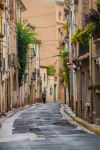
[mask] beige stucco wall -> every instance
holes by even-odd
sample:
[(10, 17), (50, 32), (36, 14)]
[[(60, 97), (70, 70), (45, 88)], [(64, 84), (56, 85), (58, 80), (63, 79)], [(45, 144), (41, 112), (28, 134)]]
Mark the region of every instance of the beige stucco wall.
[[(34, 0), (26, 1), (28, 0), (23, 0), (27, 9), (23, 14), (23, 19), (26, 20), (32, 24), (32, 25), (36, 26), (37, 37), (42, 41), (42, 44), (40, 52), (41, 59), (47, 58), (49, 55), (49, 57), (57, 54), (57, 50), (56, 33), (56, 7), (55, 3), (51, 2), (44, 1), (38, 0)], [(48, 59), (48, 61), (44, 60), (41, 60), (41, 65), (43, 66), (47, 66), (52, 63), (52, 64), (56, 62), (55, 58), (52, 58), (52, 62), (51, 59)], [(48, 28), (43, 28), (46, 27)], [(52, 27), (49, 27), (50, 26)]]

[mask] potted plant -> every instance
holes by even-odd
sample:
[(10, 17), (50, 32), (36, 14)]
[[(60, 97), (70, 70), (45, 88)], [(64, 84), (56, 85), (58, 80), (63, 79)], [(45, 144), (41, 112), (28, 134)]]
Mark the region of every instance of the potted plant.
[(97, 11), (93, 9), (90, 9), (88, 13), (84, 15), (84, 25), (88, 25), (86, 24), (93, 23), (98, 24), (100, 21), (100, 12)]
[(85, 13), (84, 20), (84, 25), (86, 26), (91, 23), (95, 24), (95, 29), (92, 35), (94, 39), (100, 38), (100, 12), (97, 11), (93, 9), (91, 9), (86, 15)]
[(87, 26), (76, 30), (76, 32), (72, 37), (72, 43), (77, 43), (78, 42), (82, 44), (88, 44), (92, 34), (93, 34), (93, 33), (95, 29), (96, 28), (94, 23), (89, 23)]

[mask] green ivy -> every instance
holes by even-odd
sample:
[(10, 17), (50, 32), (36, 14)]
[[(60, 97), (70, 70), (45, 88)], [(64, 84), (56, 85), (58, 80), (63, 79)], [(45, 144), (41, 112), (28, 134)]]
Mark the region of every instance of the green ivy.
[(68, 27), (68, 24), (66, 22), (63, 26), (63, 29), (67, 31)]
[(69, 54), (69, 53), (64, 50), (61, 52), (60, 59), (61, 57), (61, 63), (60, 74), (60, 78), (63, 84), (64, 82), (67, 88), (68, 86), (68, 90), (70, 94), (70, 86), (69, 73), (69, 69), (67, 65), (67, 61)]
[(72, 37), (72, 43), (75, 43), (80, 42), (81, 44), (85, 44), (89, 43), (89, 41), (96, 27), (97, 26), (93, 23), (89, 23), (87, 26), (76, 30), (76, 32)]
[(48, 65), (47, 73), (48, 75), (53, 76), (55, 75), (56, 71), (55, 66), (54, 65), (50, 65), (49, 67)]
[(96, 3), (97, 6), (100, 6), (100, 0), (97, 0)]
[(30, 30), (32, 29), (26, 29), (21, 23), (17, 23), (16, 25), (17, 29), (17, 38), (18, 50), (18, 54), (19, 70), (19, 86), (21, 86), (22, 82), (25, 78), (26, 74), (26, 72), (28, 61), (27, 57), (28, 51), (29, 47), (28, 49), (29, 44), (34, 43), (38, 42), (37, 41), (35, 38), (35, 33)]

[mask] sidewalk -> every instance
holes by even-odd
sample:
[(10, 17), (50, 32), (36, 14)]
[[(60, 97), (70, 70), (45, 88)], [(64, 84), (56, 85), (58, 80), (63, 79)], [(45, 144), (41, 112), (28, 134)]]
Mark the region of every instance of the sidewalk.
[(95, 134), (99, 134), (100, 136), (100, 126), (94, 125), (96, 124), (91, 124), (83, 120), (78, 117), (76, 117), (76, 115), (73, 111), (72, 113), (71, 107), (70, 109), (67, 105), (63, 105), (63, 108), (64, 112), (76, 122), (87, 129), (95, 133)]
[(5, 119), (9, 118), (15, 114), (19, 111), (26, 109), (27, 109), (32, 106), (34, 105), (27, 105), (22, 107), (16, 108), (14, 108), (10, 111), (6, 112), (6, 115), (5, 116), (1, 116), (0, 118), (0, 122), (4, 121)]

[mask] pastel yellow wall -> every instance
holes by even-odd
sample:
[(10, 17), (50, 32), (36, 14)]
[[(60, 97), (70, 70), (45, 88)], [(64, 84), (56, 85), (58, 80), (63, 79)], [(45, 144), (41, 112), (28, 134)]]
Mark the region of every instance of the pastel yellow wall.
[[(47, 85), (48, 87), (47, 83), (48, 85), (47, 81), (48, 83), (47, 78), (47, 68), (40, 67), (42, 68), (40, 68), (40, 72), (42, 83), (42, 93), (44, 91), (44, 87), (47, 91)], [(45, 75), (45, 81), (44, 78), (44, 73)]]
[[(47, 99), (48, 97), (47, 102), (54, 102), (54, 77), (52, 76), (48, 76), (48, 84), (47, 97)], [(50, 88), (52, 85), (52, 94), (50, 94)]]

